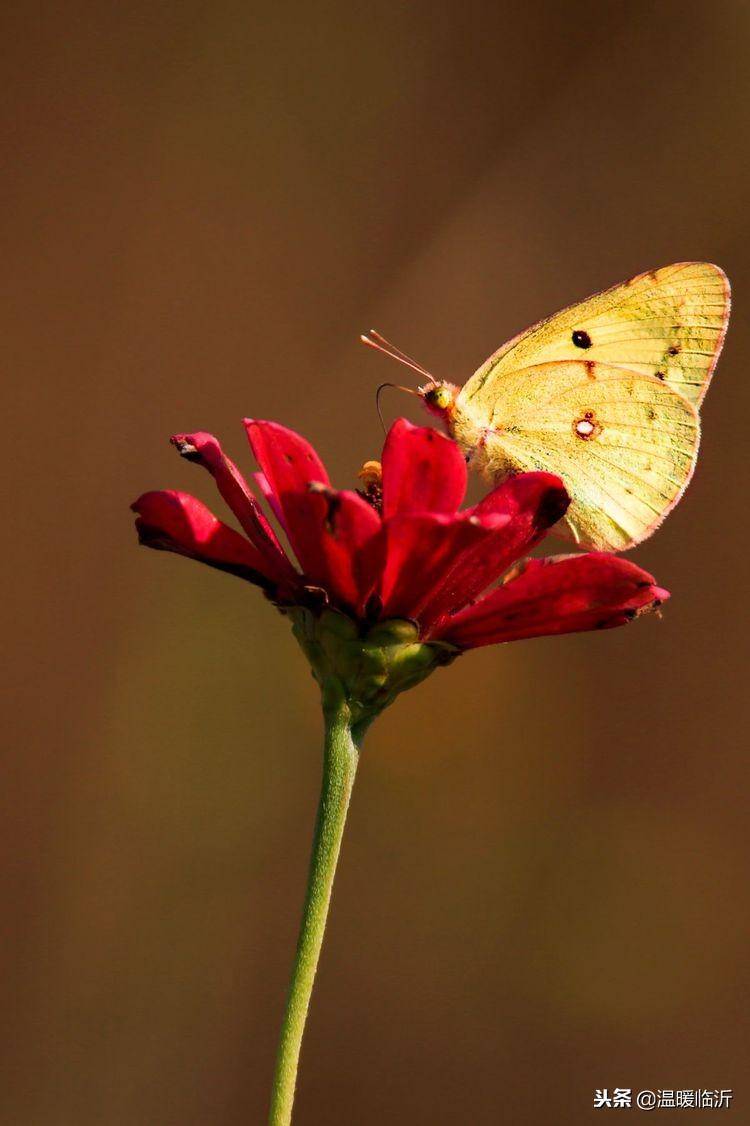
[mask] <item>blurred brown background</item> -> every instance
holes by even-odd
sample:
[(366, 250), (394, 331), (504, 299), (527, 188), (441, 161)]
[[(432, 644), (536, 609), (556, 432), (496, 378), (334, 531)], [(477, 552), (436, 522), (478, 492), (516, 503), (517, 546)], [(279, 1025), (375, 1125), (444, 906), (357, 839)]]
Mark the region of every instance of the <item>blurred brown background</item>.
[(735, 318), (706, 408), (703, 459), (687, 498), (659, 533), (633, 555), (674, 592), (664, 618), (608, 634), (535, 641), (474, 653), (400, 701), (373, 729), (361, 768), (303, 1060), (297, 1118), (300, 1126), (588, 1122), (594, 1087), (736, 1087), (734, 1121), (750, 1122), (748, 1002), (746, 531), (748, 372), (748, 7), (738, 2), (345, 4), (136, 3), (2, 6), (2, 354), (8, 491), (4, 640), (8, 710), (2, 777), (3, 1126), (241, 1126), (263, 1122), (279, 1021), (297, 926), (318, 783), (320, 727), (314, 686), (285, 626), (254, 591), (230, 577), (136, 547), (127, 504), (146, 487), (182, 487), (215, 503), (210, 481), (166, 444), (173, 431), (209, 428), (246, 467), (242, 415), (277, 418), (312, 438), (343, 485), (380, 446), (372, 389), (396, 372), (356, 342), (373, 323), (439, 374), (462, 381), (502, 341), (539, 316), (642, 269), (694, 256), (721, 262), (735, 284)]

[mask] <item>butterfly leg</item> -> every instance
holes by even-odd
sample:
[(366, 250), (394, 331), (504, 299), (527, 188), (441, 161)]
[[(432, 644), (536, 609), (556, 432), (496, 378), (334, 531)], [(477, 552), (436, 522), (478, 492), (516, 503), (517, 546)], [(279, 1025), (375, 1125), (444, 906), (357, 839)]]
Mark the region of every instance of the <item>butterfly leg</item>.
[(565, 517), (562, 522), (567, 527), (576, 546), (580, 546), (581, 542), (580, 534), (575, 524)]

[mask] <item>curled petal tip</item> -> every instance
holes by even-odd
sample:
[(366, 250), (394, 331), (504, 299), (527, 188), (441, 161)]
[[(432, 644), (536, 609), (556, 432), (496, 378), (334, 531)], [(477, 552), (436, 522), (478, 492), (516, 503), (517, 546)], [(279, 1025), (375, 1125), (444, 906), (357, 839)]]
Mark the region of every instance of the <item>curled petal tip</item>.
[(182, 434), (177, 434), (170, 437), (170, 442), (176, 449), (179, 454), (187, 460), (200, 460), (200, 455), (198, 450), (192, 439), (192, 435)]

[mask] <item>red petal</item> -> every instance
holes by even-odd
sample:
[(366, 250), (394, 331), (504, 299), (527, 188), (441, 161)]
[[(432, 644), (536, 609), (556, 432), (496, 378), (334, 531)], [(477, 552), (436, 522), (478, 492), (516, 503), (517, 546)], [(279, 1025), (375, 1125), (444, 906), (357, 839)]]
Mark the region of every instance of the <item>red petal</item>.
[(283, 551), (272, 528), (240, 471), (223, 452), (217, 439), (207, 432), (197, 432), (192, 434), (176, 434), (171, 440), (182, 456), (203, 466), (212, 474), (223, 498), (237, 518), (250, 540), (265, 560), (265, 570), (279, 582), (294, 585), (296, 581), (296, 573)]
[(319, 504), (313, 506), (310, 502), (312, 484), (330, 487), (328, 474), (312, 446), (301, 436), (277, 423), (245, 419), (244, 423), (252, 449), (271, 490), (276, 498), (290, 543), (303, 570), (307, 573), (309, 569), (308, 562), (317, 560), (320, 553), (319, 538), (321, 525)]
[(283, 514), (280, 508), (276, 497), (267, 479), (261, 471), (252, 474), (261, 494), (265, 500), (279, 524), (284, 528), (284, 523)]
[(440, 638), (465, 648), (530, 637), (613, 627), (624, 624), (645, 609), (657, 606), (669, 597), (668, 593), (656, 586), (653, 577), (631, 562), (608, 554), (592, 553), (581, 555), (531, 560), (520, 574), (475, 604), (447, 620), (439, 634)]
[(435, 588), (441, 584), (453, 566), (457, 556), (493, 535), (501, 518), (490, 516), (480, 519), (467, 516), (451, 516), (420, 513), (416, 514), (402, 513), (386, 522), (378, 546), (380, 554), (379, 567), (381, 577), (377, 590), (382, 606), (382, 617), (419, 618), (422, 607), (428, 602)]
[(259, 551), (241, 535), (217, 519), (204, 504), (190, 494), (165, 490), (148, 492), (139, 497), (131, 507), (138, 515), (136, 526), (141, 544), (154, 548), (175, 552), (237, 575), (270, 589), (275, 585), (273, 577), (265, 569), (265, 562)]
[(305, 519), (310, 533), (305, 542), (305, 576), (308, 583), (325, 588), (333, 602), (357, 612), (367, 592), (362, 589), (362, 558), (381, 527), (381, 520), (375, 510), (355, 492), (332, 490), (324, 486), (317, 486), (303, 500), (306, 508)]
[(534, 471), (505, 480), (469, 512), (479, 518), (492, 514), (504, 518), (492, 536), (460, 554), (451, 569), (422, 610), (420, 620), (425, 631), (435, 622), (439, 632), (441, 618), (473, 601), (514, 563), (544, 537), (549, 528), (563, 516), (569, 504), (569, 498), (560, 479), (550, 474)]
[(414, 426), (405, 419), (398, 419), (392, 426), (387, 436), (382, 455), (383, 493), (383, 519), (402, 513), (432, 513), (453, 515), (461, 504), (466, 490), (467, 472), (465, 460), (456, 443), (431, 428)]

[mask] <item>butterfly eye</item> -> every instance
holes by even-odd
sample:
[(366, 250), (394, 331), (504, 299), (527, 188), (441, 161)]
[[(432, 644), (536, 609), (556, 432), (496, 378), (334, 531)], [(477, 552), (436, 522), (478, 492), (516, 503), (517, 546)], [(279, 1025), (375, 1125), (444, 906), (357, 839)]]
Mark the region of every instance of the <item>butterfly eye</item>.
[(451, 400), (451, 395), (447, 388), (436, 384), (425, 393), (425, 401), (430, 405), (435, 407), (440, 410), (447, 408)]
[(592, 343), (590, 336), (585, 330), (575, 330), (572, 334), (572, 341), (575, 346), (582, 349), (587, 349), (591, 347)]

